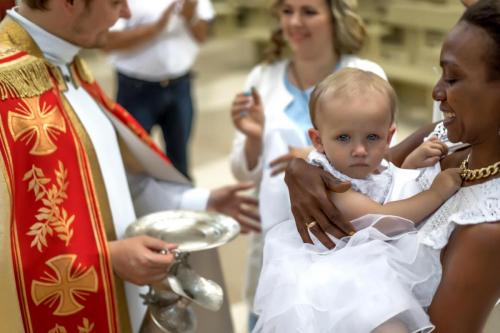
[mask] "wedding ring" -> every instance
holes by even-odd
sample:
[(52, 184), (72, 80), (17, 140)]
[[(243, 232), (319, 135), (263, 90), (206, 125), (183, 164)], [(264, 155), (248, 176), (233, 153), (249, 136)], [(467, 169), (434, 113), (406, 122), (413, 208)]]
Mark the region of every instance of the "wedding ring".
[(306, 226), (308, 230), (309, 230), (317, 224), (317, 223), (316, 221), (312, 221), (308, 223), (306, 223)]
[(165, 255), (170, 253), (171, 252), (167, 249), (163, 249), (159, 251), (159, 254)]

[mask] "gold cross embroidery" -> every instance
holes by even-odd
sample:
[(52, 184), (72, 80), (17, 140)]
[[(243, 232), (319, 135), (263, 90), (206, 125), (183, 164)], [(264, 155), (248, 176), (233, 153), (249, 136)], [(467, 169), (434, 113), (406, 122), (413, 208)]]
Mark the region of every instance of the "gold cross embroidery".
[(35, 142), (29, 153), (33, 155), (47, 155), (52, 153), (58, 149), (52, 140), (61, 132), (66, 132), (66, 125), (63, 116), (57, 107), (48, 105), (45, 101), (41, 106), (39, 97), (25, 98), (22, 103), (19, 103), (14, 112), (10, 111), (8, 114), (8, 123), (11, 134), (15, 141), (22, 139), (26, 139), (26, 143), (30, 143), (34, 137)]
[(96, 293), (98, 289), (98, 284), (97, 275), (94, 267), (87, 269), (82, 269), (80, 265), (72, 271), (73, 265), (77, 257), (76, 255), (60, 255), (49, 260), (45, 263), (52, 269), (56, 276), (52, 275), (46, 271), (41, 281), (34, 280), (32, 284), (31, 291), (32, 299), (37, 306), (43, 302), (48, 301), (50, 306), (54, 305), (57, 301), (59, 303), (53, 314), (60, 316), (65, 316), (73, 314), (84, 308), (76, 299), (84, 300), (86, 295), (90, 292)]

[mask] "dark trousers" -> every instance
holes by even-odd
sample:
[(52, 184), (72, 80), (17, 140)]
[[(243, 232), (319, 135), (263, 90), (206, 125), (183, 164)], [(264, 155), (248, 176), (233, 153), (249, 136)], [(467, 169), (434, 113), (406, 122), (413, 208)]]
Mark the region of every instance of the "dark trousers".
[(161, 127), (166, 145), (166, 153), (176, 168), (186, 176), (189, 177), (188, 170), (188, 143), (191, 132), (194, 114), (193, 104), (191, 94), (191, 75), (187, 74), (179, 78), (162, 83), (145, 81), (137, 79), (118, 73), (118, 90), (117, 101), (136, 118), (141, 125), (149, 132), (155, 124)]

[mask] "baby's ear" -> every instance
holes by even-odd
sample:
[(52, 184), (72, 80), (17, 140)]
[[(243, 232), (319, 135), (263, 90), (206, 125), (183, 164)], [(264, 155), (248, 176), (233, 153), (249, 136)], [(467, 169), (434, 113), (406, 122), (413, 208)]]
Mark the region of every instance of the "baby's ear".
[(393, 137), (396, 131), (396, 126), (394, 122), (390, 127), (389, 130), (387, 140), (387, 144), (389, 144), (390, 146)]
[(314, 128), (310, 128), (308, 131), (309, 136), (312, 142), (314, 147), (318, 152), (323, 153), (325, 152), (324, 149), (319, 132), (318, 130)]

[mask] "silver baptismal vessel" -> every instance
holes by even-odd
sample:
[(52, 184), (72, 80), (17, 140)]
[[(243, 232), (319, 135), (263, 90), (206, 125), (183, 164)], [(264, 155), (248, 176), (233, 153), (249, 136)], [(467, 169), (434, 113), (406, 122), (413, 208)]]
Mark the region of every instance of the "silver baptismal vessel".
[(199, 275), (188, 264), (189, 253), (213, 248), (223, 245), (235, 238), (240, 232), (239, 224), (232, 218), (216, 213), (185, 211), (166, 211), (147, 215), (138, 219), (127, 228), (126, 237), (145, 235), (161, 239), (166, 242), (177, 244), (178, 248), (174, 250), (175, 262), (170, 266), (167, 277), (163, 280), (150, 286), (148, 294), (141, 295), (148, 306), (152, 322), (162, 331), (166, 333), (187, 333), (194, 332), (196, 325), (196, 319), (189, 303), (193, 303), (212, 311), (217, 311), (221, 308), (223, 300), (223, 290), (218, 284)]

